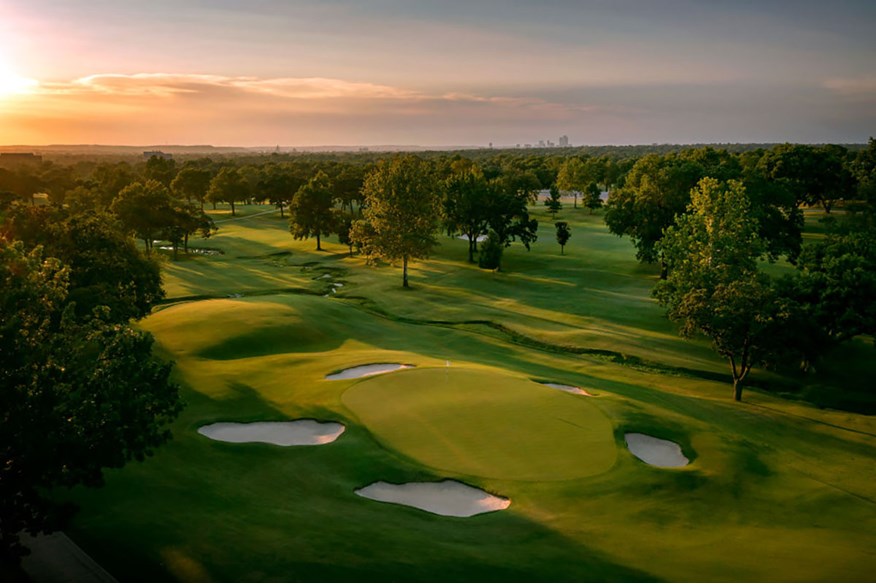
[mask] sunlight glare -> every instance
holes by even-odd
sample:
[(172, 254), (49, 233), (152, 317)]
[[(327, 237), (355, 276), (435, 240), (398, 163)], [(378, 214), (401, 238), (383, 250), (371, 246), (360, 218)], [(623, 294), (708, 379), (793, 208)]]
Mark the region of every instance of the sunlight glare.
[(0, 97), (10, 95), (30, 93), (38, 84), (37, 80), (20, 76), (11, 69), (11, 68), (0, 60)]

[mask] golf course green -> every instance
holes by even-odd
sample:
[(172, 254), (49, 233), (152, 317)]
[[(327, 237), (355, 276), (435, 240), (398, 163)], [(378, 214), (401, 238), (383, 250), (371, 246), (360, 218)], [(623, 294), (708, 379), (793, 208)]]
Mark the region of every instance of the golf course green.
[[(762, 390), (772, 382), (784, 388), (800, 380), (757, 370), (741, 404), (733, 401), (727, 366), (703, 340), (682, 340), (650, 295), (659, 270), (637, 262), (630, 242), (609, 234), (600, 216), (568, 205), (557, 217), (571, 225), (572, 237), (561, 256), (547, 212), (533, 209), (542, 227), (530, 253), (517, 243), (506, 250), (501, 273), (482, 270), (467, 262), (467, 242), (443, 235), (432, 258), (410, 265), (411, 290), (402, 290), (399, 267), (367, 265), (333, 237), (324, 239), (317, 253), (314, 240), (293, 241), (285, 221), (262, 206), (238, 207), (237, 219), (222, 208), (212, 214), (222, 228), (212, 238), (191, 244), (223, 253), (161, 259), (167, 300), (139, 325), (155, 336), (157, 353), (172, 361), (186, 407), (172, 427), (173, 439), (147, 459), (107, 473), (104, 487), (57, 492), (81, 507), (67, 533), (119, 581), (425, 581), (867, 581), (876, 573), (876, 424), (873, 416), (813, 405), (816, 397), (868, 392), (876, 371), (868, 339), (857, 340), (828, 358), (794, 396)], [(355, 491), (379, 481), (395, 484), (455, 480), (511, 500), (507, 510), (468, 517), (449, 517), (357, 496)], [(314, 447), (214, 441), (197, 432), (214, 423), (276, 422), (301, 419), (342, 423), (346, 429), (335, 441)], [(625, 447), (624, 433), (641, 433), (677, 443), (691, 463), (681, 468), (654, 468), (638, 459)], [(413, 368), (357, 379), (327, 380), (327, 374), (371, 363), (411, 364)], [(542, 380), (573, 385), (597, 396), (576, 395), (542, 385)]]
[(543, 387), (531, 381), (493, 372), (445, 367), (413, 370), (360, 382), (345, 392), (341, 400), (383, 445), (442, 472), (465, 476), (540, 481), (565, 480), (598, 474), (609, 470), (617, 457), (611, 423), (600, 410), (586, 399)]

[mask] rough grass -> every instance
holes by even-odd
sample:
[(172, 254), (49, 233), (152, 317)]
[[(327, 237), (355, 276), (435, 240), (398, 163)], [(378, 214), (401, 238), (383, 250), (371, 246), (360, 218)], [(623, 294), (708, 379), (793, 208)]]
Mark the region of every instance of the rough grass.
[[(505, 273), (483, 272), (466, 264), (466, 242), (447, 238), (433, 260), (414, 266), (412, 291), (401, 290), (400, 270), (386, 266), (370, 269), (333, 242), (320, 254), (311, 241), (294, 242), (277, 216), (267, 215), (225, 223), (208, 245), (226, 253), (164, 264), (170, 297), (200, 295), (214, 299), (166, 304), (141, 324), (156, 336), (161, 354), (174, 359), (187, 407), (173, 427), (174, 440), (146, 461), (107, 473), (106, 487), (58, 493), (82, 505), (70, 534), (118, 579), (259, 581), (340, 580), (550, 581), (659, 580), (746, 581), (781, 580), (871, 580), (876, 570), (876, 421), (868, 416), (819, 408), (752, 390), (742, 404), (732, 403), (730, 385), (684, 372), (723, 373), (724, 365), (701, 343), (679, 340), (648, 295), (655, 274), (635, 263), (629, 243), (606, 234), (600, 217), (563, 210), (574, 231), (563, 257), (548, 225), (531, 253), (512, 245), (505, 258)], [(513, 499), (510, 509), (464, 520), (356, 498), (352, 490), (378, 480), (398, 482), (455, 478)], [(348, 429), (336, 442), (325, 446), (284, 448), (261, 444), (224, 444), (197, 435), (197, 428), (210, 422), (300, 419), (340, 420)], [(682, 469), (656, 469), (637, 460), (623, 446), (623, 432), (639, 431), (678, 442), (693, 463)], [(325, 381), (326, 373), (374, 361), (412, 363), (419, 368), (363, 380)], [(569, 448), (569, 437), (554, 419), (536, 419), (538, 414), (567, 417), (588, 429), (589, 448)], [(599, 398), (572, 397), (527, 380), (549, 379), (586, 388)], [(872, 378), (872, 362), (856, 349), (845, 366)], [(557, 480), (532, 480), (518, 462), (526, 458)], [(509, 444), (520, 457), (503, 461), (483, 457)], [(604, 472), (588, 472), (587, 451), (605, 456)], [(816, 375), (825, 388), (835, 387), (838, 378), (829, 368)], [(488, 445), (465, 431), (474, 424), (487, 429)], [(329, 281), (346, 283), (335, 295), (326, 290)], [(538, 433), (558, 442), (533, 444)], [(631, 366), (636, 360), (661, 366)]]

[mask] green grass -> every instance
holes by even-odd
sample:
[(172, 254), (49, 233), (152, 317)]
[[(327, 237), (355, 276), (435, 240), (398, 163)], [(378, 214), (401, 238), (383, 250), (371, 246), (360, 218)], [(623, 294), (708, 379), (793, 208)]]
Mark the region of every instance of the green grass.
[[(635, 263), (630, 243), (607, 234), (599, 216), (564, 209), (558, 219), (569, 221), (574, 233), (563, 257), (547, 225), (530, 253), (515, 245), (507, 250), (504, 272), (493, 274), (466, 264), (466, 242), (444, 237), (433, 259), (414, 265), (411, 291), (402, 290), (400, 270), (389, 266), (367, 267), (338, 243), (324, 242), (327, 252), (316, 252), (314, 241), (293, 241), (280, 218), (254, 206), (202, 245), (221, 249), (225, 254), (163, 263), (169, 302), (140, 324), (156, 336), (159, 353), (173, 360), (187, 406), (173, 426), (174, 440), (145, 461), (108, 473), (105, 487), (59, 493), (82, 506), (69, 533), (119, 580), (441, 580), (452, 581), (581, 580), (871, 580), (876, 568), (876, 420), (870, 416), (820, 408), (760, 391), (748, 391), (742, 404), (733, 403), (729, 383), (708, 378), (723, 375), (726, 367), (703, 343), (680, 340), (649, 295), (656, 273)], [(377, 480), (400, 482), (454, 478), (512, 499), (510, 509), (464, 520), (357, 498), (352, 491)], [(335, 443), (313, 448), (219, 443), (198, 435), (197, 428), (210, 422), (296, 419), (340, 420), (348, 429)], [(833, 394), (838, 383), (865, 386), (873, 371), (872, 347), (856, 344), (806, 383)], [(623, 432), (640, 431), (678, 442), (693, 463), (681, 469), (656, 469), (637, 460), (624, 447)], [(351, 366), (377, 362), (412, 363), (418, 368), (360, 380), (326, 381), (324, 375)], [(538, 386), (533, 379), (573, 384), (599, 395), (591, 399)], [(346, 284), (332, 295), (329, 282)], [(765, 382), (779, 376), (757, 372)]]
[(617, 458), (611, 423), (602, 412), (584, 398), (542, 386), (530, 380), (472, 368), (445, 367), (403, 371), (362, 381), (345, 392), (342, 401), (386, 448), (399, 452), (437, 471), (461, 476), (538, 481), (566, 480), (599, 474), (610, 469)]

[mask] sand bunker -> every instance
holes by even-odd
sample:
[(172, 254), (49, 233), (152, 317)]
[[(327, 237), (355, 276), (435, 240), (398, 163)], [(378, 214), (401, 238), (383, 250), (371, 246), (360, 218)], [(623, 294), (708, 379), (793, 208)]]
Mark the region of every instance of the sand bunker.
[(440, 515), (459, 517), (469, 517), (484, 513), (506, 509), (510, 504), (510, 499), (492, 495), (484, 491), (453, 480), (446, 480), (439, 482), (417, 482), (397, 485), (380, 481), (355, 491), (357, 495), (373, 500), (409, 506)]
[(359, 366), (343, 370), (326, 376), (325, 379), (330, 380), (339, 380), (359, 378), (381, 374), (403, 369), (415, 367), (412, 365), (393, 363), (377, 363), (367, 365)]
[(253, 442), (266, 443), (284, 446), (311, 445), (320, 445), (334, 442), (344, 431), (346, 426), (335, 422), (320, 422), (308, 419), (281, 422), (227, 423), (216, 423), (204, 426), (198, 429), (199, 433), (214, 440), (236, 443), (249, 443)]
[[(476, 242), (480, 243), (486, 241), (488, 237), (487, 235), (478, 235), (475, 239)], [(468, 241), (468, 236), (466, 235), (460, 235), (456, 238), (463, 240)]]
[(626, 444), (633, 455), (650, 465), (661, 467), (682, 467), (687, 465), (690, 461), (683, 453), (680, 446), (674, 442), (639, 433), (625, 433)]
[(578, 395), (582, 395), (590, 397), (594, 397), (592, 394), (576, 386), (549, 382), (538, 382), (541, 384), (551, 388)]

